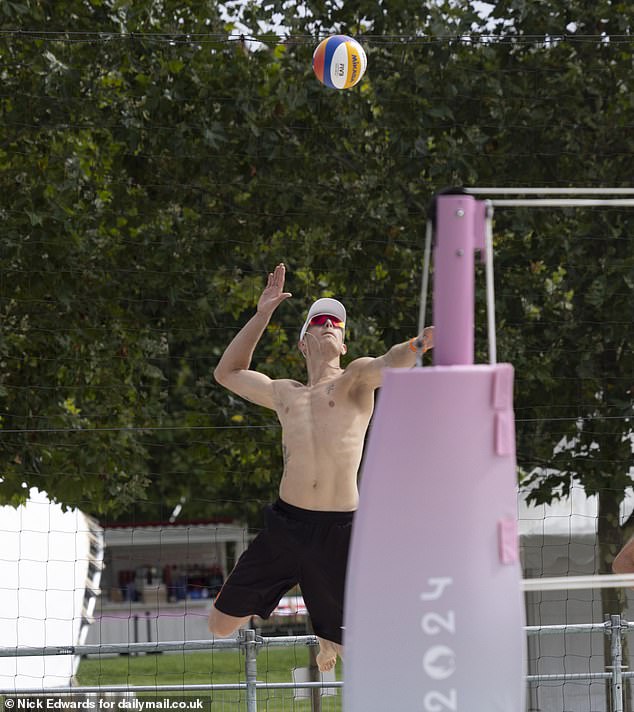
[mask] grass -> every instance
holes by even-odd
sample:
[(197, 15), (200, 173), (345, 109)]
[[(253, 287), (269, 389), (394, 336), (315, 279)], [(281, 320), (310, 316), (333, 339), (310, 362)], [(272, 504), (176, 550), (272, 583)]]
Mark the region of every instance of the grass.
[[(221, 650), (201, 653), (167, 653), (156, 655), (122, 656), (85, 659), (81, 661), (77, 676), (80, 686), (127, 685), (208, 684), (245, 683), (244, 656), (240, 651)], [(257, 657), (257, 678), (259, 682), (293, 682), (292, 669), (309, 666), (309, 649), (302, 644), (287, 648), (261, 648)], [(294, 699), (292, 690), (258, 690), (258, 712), (289, 712), (293, 710), (308, 712), (311, 708), (310, 699)], [(217, 712), (246, 710), (246, 694), (244, 690), (236, 691), (183, 692), (179, 695), (178, 691), (167, 693), (171, 696), (192, 695), (212, 702), (205, 708), (207, 712)], [(341, 710), (341, 691), (335, 696), (323, 696), (321, 700), (323, 712)], [(337, 666), (337, 679), (341, 680), (341, 662)], [(120, 712), (115, 705), (113, 712)]]

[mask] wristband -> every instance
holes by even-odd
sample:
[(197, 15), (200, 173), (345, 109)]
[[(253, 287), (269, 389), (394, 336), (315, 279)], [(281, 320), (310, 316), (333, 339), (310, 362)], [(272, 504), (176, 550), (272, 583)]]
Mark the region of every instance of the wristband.
[(419, 340), (418, 336), (413, 338), (409, 342), (409, 347), (412, 352), (418, 353), (419, 349), (416, 344), (420, 344), (420, 352), (425, 353), (430, 349), (425, 343), (424, 337)]

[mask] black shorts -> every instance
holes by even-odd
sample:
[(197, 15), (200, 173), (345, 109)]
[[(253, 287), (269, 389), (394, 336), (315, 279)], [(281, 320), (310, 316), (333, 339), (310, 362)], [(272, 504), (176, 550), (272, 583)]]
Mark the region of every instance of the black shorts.
[(342, 643), (343, 608), (347, 560), (354, 512), (316, 511), (298, 508), (279, 500), (266, 508), (266, 525), (242, 555), (217, 596), (214, 605), (220, 612), (237, 617), (256, 615), (266, 619), (270, 616), (284, 594), (295, 585), (299, 584), (316, 635), (337, 643)]

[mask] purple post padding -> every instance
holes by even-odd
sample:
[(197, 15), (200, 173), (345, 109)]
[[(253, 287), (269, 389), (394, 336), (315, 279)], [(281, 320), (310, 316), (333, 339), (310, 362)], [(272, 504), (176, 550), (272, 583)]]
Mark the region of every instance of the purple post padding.
[(434, 365), (468, 365), (474, 362), (474, 324), (475, 250), (484, 250), (485, 228), (485, 203), (467, 195), (444, 195), (437, 198), (436, 226), (434, 257), (433, 322), (435, 326), (434, 343)]
[(348, 570), (345, 609), (344, 712), (381, 712), (395, 708), (428, 712), (451, 709), (460, 712), (520, 712), (524, 709), (525, 663), (524, 612), (516, 531), (517, 500), (512, 393), (513, 369), (509, 364), (386, 369), (365, 453), (360, 488), (360, 506), (355, 518)]

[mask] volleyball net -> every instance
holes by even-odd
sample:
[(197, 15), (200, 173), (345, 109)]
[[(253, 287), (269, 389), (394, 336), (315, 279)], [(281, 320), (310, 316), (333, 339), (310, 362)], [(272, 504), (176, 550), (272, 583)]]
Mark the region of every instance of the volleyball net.
[[(416, 334), (427, 202), (443, 184), (489, 182), (548, 184), (547, 189), (485, 189), (482, 195), (497, 201), (494, 228), (498, 357), (517, 366), (518, 508), (527, 611), (529, 709), (618, 710), (619, 693), (627, 700), (631, 579), (610, 574), (611, 561), (629, 536), (632, 518), (632, 279), (631, 188), (616, 197), (602, 188), (631, 178), (631, 154), (622, 140), (629, 116), (618, 72), (630, 42), (595, 38), (370, 38), (367, 82), (355, 94), (328, 96), (308, 80), (313, 37), (265, 39), (271, 50), (246, 58), (238, 34), (17, 32), (2, 34), (7, 142), (0, 149), (8, 204), (3, 207), (0, 346), (2, 486), (11, 505), (33, 487), (28, 503), (0, 512), (0, 613), (2, 692), (84, 689), (87, 694), (201, 694), (214, 709), (340, 709), (342, 668), (329, 680), (315, 674), (313, 637), (299, 591), (290, 591), (268, 622), (255, 619), (242, 637), (225, 643), (208, 639), (206, 617), (214, 594), (261, 524), (260, 510), (274, 495), (283, 464), (275, 417), (231, 396), (215, 385), (211, 373), (224, 347), (252, 312), (267, 270), (284, 259), (295, 301), (275, 317), (256, 354), (256, 366), (273, 377), (303, 378), (303, 365), (294, 348), (306, 305), (314, 296), (339, 295), (349, 308), (350, 357), (376, 354)], [(596, 151), (589, 95), (618, 97), (601, 126), (601, 152)], [(373, 594), (385, 615), (399, 615), (378, 569)], [(476, 314), (478, 344), (486, 344), (487, 319), (483, 309)], [(581, 72), (560, 72), (573, 55), (587, 56)], [(593, 188), (577, 196), (561, 186), (584, 181)], [(279, 79), (305, 70), (305, 85)], [(487, 346), (477, 346), (477, 361), (487, 360)]]

